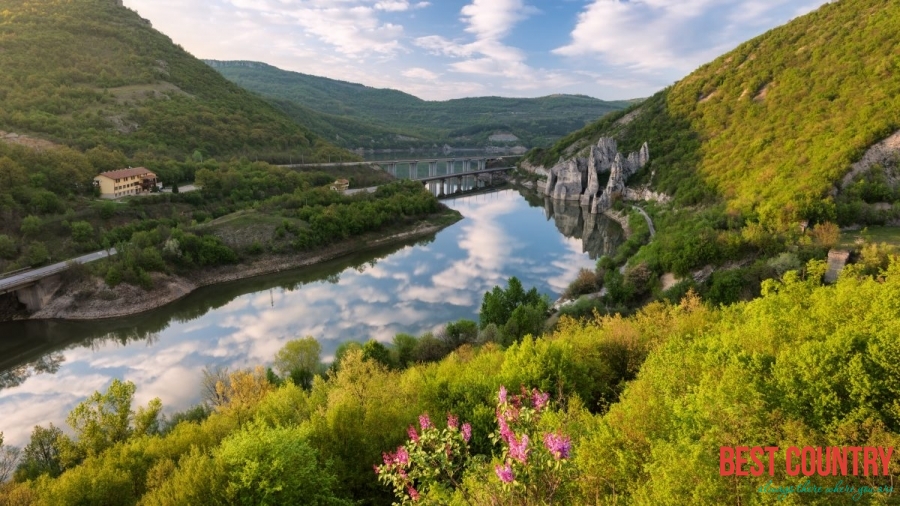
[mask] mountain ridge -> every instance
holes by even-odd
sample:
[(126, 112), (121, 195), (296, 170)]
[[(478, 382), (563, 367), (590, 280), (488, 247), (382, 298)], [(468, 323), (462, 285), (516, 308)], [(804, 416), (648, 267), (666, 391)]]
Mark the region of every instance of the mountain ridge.
[[(204, 60), (231, 81), (266, 98), (274, 105), (289, 115), (293, 106), (349, 121), (346, 130), (338, 129), (331, 133), (342, 138), (341, 145), (350, 148), (395, 147), (404, 141), (397, 136), (416, 138), (418, 144), (471, 143), (490, 144), (489, 137), (495, 133), (512, 133), (528, 145), (547, 144), (566, 133), (608, 113), (629, 106), (629, 101), (604, 101), (583, 95), (552, 95), (535, 98), (515, 98), (491, 96), (462, 98), (443, 101), (428, 101), (398, 90), (371, 87), (356, 83), (284, 70), (262, 62)], [(364, 128), (353, 127), (351, 123), (359, 123), (372, 130), (373, 135), (367, 135)]]

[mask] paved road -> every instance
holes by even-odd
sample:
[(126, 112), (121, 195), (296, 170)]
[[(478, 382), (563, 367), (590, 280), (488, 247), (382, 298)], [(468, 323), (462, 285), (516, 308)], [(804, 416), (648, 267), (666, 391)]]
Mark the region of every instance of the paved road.
[(56, 273), (64, 271), (68, 268), (68, 262), (73, 261), (81, 264), (88, 263), (105, 258), (108, 256), (117, 254), (115, 248), (112, 248), (108, 254), (105, 250), (84, 255), (73, 259), (20, 273), (6, 278), (0, 279), (0, 293), (5, 293), (9, 288), (43, 278)]
[(638, 210), (644, 217), (648, 225), (651, 236), (651, 238), (655, 236), (655, 228), (653, 223), (651, 219), (647, 213), (641, 208), (637, 206), (634, 206), (636, 210)]

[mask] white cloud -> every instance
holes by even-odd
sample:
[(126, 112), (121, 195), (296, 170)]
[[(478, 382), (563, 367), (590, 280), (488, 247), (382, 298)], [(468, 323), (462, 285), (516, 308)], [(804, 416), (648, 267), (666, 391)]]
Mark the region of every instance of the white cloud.
[(501, 39), (506, 36), (517, 23), (538, 12), (535, 8), (525, 5), (522, 0), (474, 0), (471, 4), (464, 6), (461, 12), (463, 20), (468, 26), (465, 31), (475, 34), (478, 39)]
[(571, 43), (553, 50), (555, 54), (569, 56), (596, 55), (606, 62), (626, 70), (647, 73), (663, 71), (675, 71), (679, 77), (752, 37), (791, 17), (804, 13), (822, 4), (823, 0), (807, 1), (799, 9), (796, 0), (595, 0), (579, 15), (577, 23), (571, 34)]
[(433, 80), (437, 79), (440, 75), (426, 69), (418, 67), (414, 67), (406, 70), (402, 72), (402, 76), (414, 79), (427, 80)]

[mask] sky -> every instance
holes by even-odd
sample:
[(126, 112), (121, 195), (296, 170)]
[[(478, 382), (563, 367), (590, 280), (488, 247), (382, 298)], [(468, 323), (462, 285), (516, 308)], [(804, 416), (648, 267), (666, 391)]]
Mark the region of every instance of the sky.
[(192, 54), (204, 59), (261, 61), (283, 69), (384, 88), (398, 89), (430, 101), (475, 96), (535, 97), (561, 93), (582, 94), (608, 100), (646, 97), (686, 76), (693, 70), (747, 40), (827, 3), (821, 0), (277, 0), (123, 0), (126, 4)]

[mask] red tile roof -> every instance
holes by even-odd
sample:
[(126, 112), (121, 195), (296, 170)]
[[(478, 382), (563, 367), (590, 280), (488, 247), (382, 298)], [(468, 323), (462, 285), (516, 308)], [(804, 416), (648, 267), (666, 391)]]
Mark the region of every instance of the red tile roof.
[(133, 176), (139, 176), (147, 174), (151, 174), (154, 178), (156, 175), (147, 169), (142, 167), (136, 168), (131, 168), (105, 172), (98, 174), (107, 177), (111, 179), (121, 179)]

